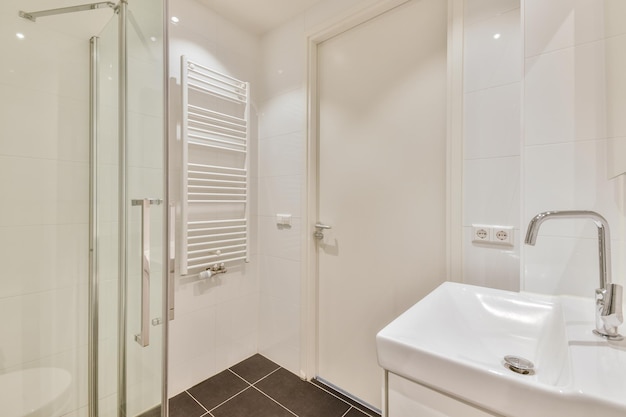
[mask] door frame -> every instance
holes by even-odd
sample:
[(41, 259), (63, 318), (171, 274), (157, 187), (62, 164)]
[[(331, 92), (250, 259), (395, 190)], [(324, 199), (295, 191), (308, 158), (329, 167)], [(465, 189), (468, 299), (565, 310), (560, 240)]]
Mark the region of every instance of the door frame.
[[(307, 123), (306, 130), (307, 134), (304, 218), (306, 222), (303, 228), (302, 263), (301, 308), (300, 377), (310, 380), (318, 375), (318, 315), (319, 309), (318, 246), (312, 237), (315, 230), (314, 225), (318, 220), (318, 128), (319, 122), (318, 105), (318, 48), (321, 43), (397, 7), (414, 0), (382, 0), (368, 6), (353, 8), (320, 26), (309, 31), (306, 36), (307, 60), (306, 66), (307, 72)], [(463, 241), (462, 204), (463, 140), (463, 0), (448, 0), (448, 44), (447, 61), (448, 71), (446, 157), (446, 280), (462, 282), (462, 255)]]

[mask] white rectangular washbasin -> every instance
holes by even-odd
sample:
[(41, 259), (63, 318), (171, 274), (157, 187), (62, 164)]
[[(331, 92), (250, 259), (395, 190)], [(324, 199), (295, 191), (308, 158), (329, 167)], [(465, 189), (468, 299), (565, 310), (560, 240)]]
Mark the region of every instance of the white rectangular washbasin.
[[(609, 342), (591, 333), (594, 328), (594, 303), (592, 299), (511, 292), (455, 283), (445, 282), (378, 333), (377, 342), (379, 364), (386, 370), (418, 383), (501, 415), (514, 417), (549, 416), (587, 417), (592, 414), (626, 417), (626, 342)], [(535, 365), (529, 374), (518, 374), (505, 366), (504, 357), (509, 355), (529, 360)]]

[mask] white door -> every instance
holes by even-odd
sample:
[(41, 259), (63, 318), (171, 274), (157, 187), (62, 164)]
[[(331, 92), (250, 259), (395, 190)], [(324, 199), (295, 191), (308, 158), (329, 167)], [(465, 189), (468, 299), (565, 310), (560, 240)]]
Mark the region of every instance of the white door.
[(330, 226), (318, 247), (319, 298), (318, 315), (318, 378), (375, 407), (380, 409), (382, 373), (376, 361), (375, 335), (379, 330), (445, 279), (445, 253), (446, 51), (447, 2), (439, 0), (414, 0), (321, 43), (318, 48), (318, 110), (319, 118), (318, 195), (318, 220)]

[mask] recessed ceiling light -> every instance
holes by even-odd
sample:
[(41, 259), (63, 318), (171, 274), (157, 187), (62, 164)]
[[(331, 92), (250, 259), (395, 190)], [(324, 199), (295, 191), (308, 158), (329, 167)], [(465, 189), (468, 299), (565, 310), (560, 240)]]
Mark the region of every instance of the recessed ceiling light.
[(172, 22), (176, 24), (176, 23), (180, 23), (178, 22), (180, 21), (178, 17), (174, 16), (172, 16), (171, 19)]
[(151, 36), (150, 39), (152, 42), (156, 42), (157, 40), (158, 39), (154, 36)]
[(16, 33), (16, 37), (19, 39), (24, 39), (25, 37), (26, 36), (22, 33), (18, 33), (20, 32)]
[(500, 33), (497, 33), (493, 35), (493, 38), (497, 40), (498, 39), (502, 36), (501, 35)]

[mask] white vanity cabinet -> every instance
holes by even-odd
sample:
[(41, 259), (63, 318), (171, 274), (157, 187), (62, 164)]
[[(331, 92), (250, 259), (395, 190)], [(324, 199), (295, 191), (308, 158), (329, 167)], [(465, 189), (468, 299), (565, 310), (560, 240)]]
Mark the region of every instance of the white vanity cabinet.
[(385, 399), (387, 414), (382, 417), (503, 417), (502, 415), (493, 413), (474, 406), (463, 401), (431, 389), (418, 383), (409, 380), (390, 372), (386, 371)]

